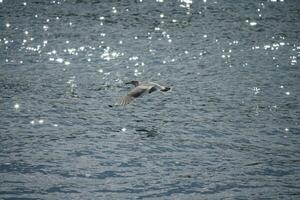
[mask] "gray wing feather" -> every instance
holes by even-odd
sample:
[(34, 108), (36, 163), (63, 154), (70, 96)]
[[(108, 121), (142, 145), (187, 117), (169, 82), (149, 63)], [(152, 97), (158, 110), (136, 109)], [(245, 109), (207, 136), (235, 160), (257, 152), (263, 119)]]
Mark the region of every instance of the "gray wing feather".
[(146, 91), (148, 90), (146, 88), (138, 87), (140, 86), (136, 87), (130, 91), (127, 95), (132, 97), (136, 98), (140, 96)]
[(130, 96), (127, 95), (123, 97), (114, 105), (116, 105), (124, 106), (130, 103), (134, 98)]
[(146, 91), (147, 91), (147, 89), (139, 87), (137, 87), (135, 88), (128, 93), (127, 95), (122, 97), (115, 105), (119, 105), (124, 106), (128, 104), (134, 99), (140, 96)]

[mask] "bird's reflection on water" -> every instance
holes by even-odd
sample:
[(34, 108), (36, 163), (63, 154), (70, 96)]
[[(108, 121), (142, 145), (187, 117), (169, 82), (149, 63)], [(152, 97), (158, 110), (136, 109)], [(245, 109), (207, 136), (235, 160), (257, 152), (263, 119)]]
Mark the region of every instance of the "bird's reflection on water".
[(158, 136), (159, 134), (159, 133), (156, 127), (136, 127), (135, 132), (136, 130), (137, 134), (140, 134), (142, 138), (153, 138)]

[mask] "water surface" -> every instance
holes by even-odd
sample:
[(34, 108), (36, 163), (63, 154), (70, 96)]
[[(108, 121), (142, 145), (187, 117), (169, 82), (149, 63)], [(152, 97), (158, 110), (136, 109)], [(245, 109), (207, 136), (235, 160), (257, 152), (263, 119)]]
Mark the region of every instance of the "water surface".
[[(295, 0), (247, 1), (169, 1), (165, 0), (119, 1), (58, 0), (54, 1), (33, 0), (29, 1), (3, 0), (0, 4), (0, 188), (0, 199), (298, 199), (300, 194), (300, 130), (299, 126), (300, 106), (299, 68), (300, 44), (300, 2)], [(112, 108), (108, 106), (116, 101), (131, 88), (123, 83), (131, 80), (154, 81), (173, 87), (171, 91), (164, 93), (156, 92), (141, 98), (124, 108)]]

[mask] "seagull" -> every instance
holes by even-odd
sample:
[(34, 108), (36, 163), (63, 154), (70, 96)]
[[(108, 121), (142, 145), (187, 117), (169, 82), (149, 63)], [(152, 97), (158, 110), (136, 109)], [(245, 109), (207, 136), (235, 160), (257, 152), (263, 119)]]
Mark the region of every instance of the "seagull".
[[(131, 101), (140, 96), (147, 93), (151, 93), (157, 90), (159, 90), (163, 92), (169, 91), (171, 88), (169, 87), (163, 86), (153, 82), (142, 82), (142, 83), (138, 81), (131, 81), (124, 84), (131, 84), (135, 86), (128, 94), (122, 97), (119, 101), (115, 103), (115, 105), (120, 106), (125, 106), (131, 102)], [(111, 105), (110, 107), (112, 107)]]

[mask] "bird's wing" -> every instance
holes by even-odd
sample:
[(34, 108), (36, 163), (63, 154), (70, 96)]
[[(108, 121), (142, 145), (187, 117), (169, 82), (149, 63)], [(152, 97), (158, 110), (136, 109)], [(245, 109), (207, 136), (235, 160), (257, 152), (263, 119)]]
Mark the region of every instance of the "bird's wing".
[(137, 87), (136, 87), (130, 91), (127, 95), (132, 97), (136, 98), (140, 96), (149, 89), (147, 87), (139, 86)]
[(127, 95), (122, 97), (115, 105), (119, 105), (124, 106), (128, 104), (134, 99), (140, 96), (146, 91), (147, 91), (147, 89), (142, 87), (138, 87), (140, 86), (136, 87), (130, 91)]
[(114, 104), (117, 105), (124, 106), (130, 103), (130, 102), (135, 98), (127, 95), (125, 96), (124, 96), (116, 103)]
[(161, 89), (164, 89), (165, 87), (157, 83), (153, 82), (149, 82), (149, 84), (154, 85), (152, 86), (157, 87)]

